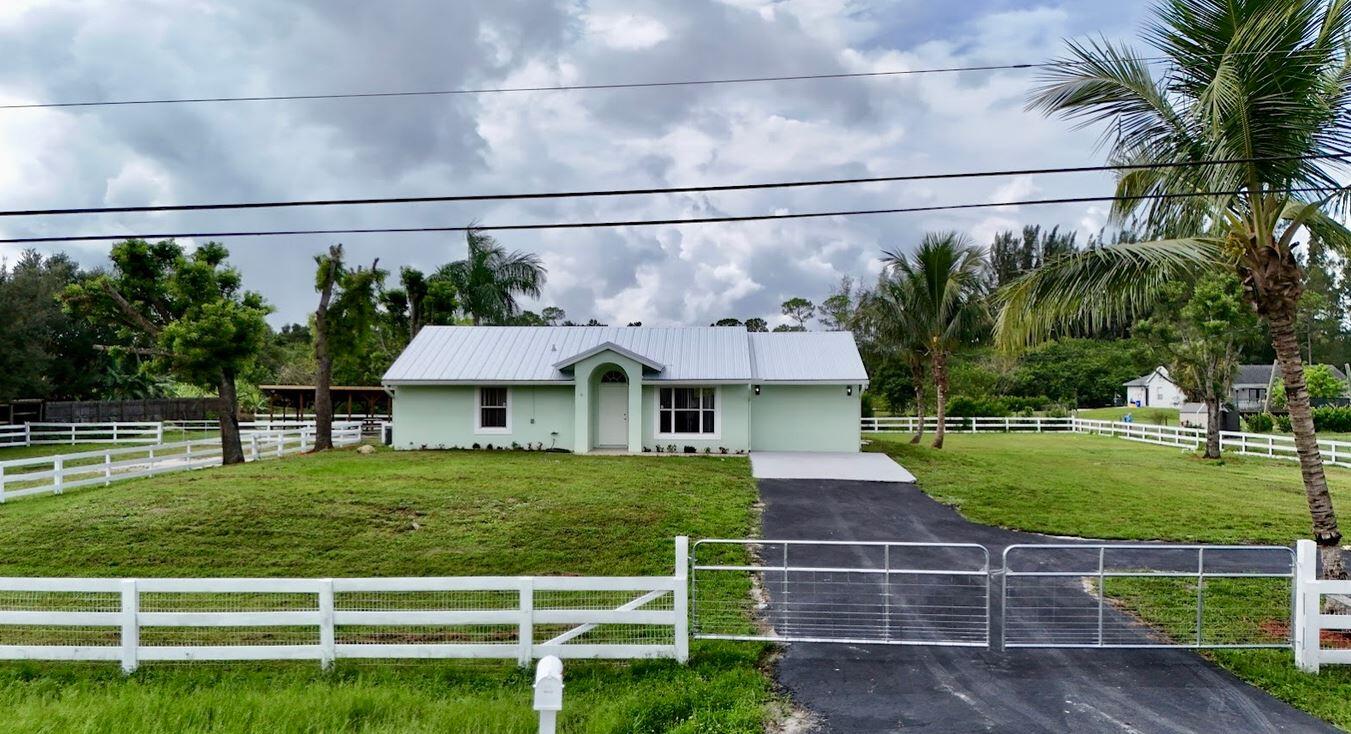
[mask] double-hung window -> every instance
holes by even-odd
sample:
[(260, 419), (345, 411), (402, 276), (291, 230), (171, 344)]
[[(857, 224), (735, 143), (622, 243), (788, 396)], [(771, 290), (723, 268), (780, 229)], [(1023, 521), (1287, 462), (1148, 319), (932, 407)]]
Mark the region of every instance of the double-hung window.
[(509, 388), (503, 387), (479, 387), (477, 391), (477, 399), (475, 425), (476, 431), (480, 433), (510, 433), (510, 397)]
[(658, 420), (658, 434), (672, 436), (716, 436), (718, 431), (717, 421), (716, 388), (663, 387), (659, 389)]

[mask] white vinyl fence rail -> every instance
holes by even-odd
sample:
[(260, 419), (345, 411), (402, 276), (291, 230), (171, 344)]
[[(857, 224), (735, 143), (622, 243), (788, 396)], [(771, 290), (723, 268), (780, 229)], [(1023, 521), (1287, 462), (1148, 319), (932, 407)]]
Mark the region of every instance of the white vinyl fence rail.
[(27, 434), (27, 445), (52, 445), (137, 443), (146, 444), (158, 444), (163, 442), (163, 424), (156, 422), (53, 423), (40, 422), (26, 424)]
[[(61, 494), (67, 489), (91, 486), (107, 486), (110, 482), (221, 465), (221, 444), (218, 437), (148, 446), (135, 446), (4, 461), (0, 461), (0, 504), (15, 498), (44, 494)], [(246, 460), (256, 460), (307, 451), (314, 445), (313, 427), (283, 430), (251, 431), (241, 436)], [(333, 427), (334, 446), (347, 446), (359, 443), (362, 439), (360, 422), (336, 422)]]
[(0, 425), (0, 447), (21, 446), (29, 446), (29, 430), (27, 424), (13, 425)]
[[(1032, 432), (1067, 431), (1073, 428), (1073, 418), (1029, 417), (1011, 417), (945, 417), (944, 424), (946, 431), (972, 432)], [(861, 428), (864, 432), (914, 432), (918, 425), (918, 418), (911, 416), (892, 416), (888, 417), (868, 417), (862, 419)], [(931, 431), (937, 428), (938, 422), (936, 417), (930, 416), (924, 419), (925, 431)]]
[(1296, 665), (1303, 671), (1317, 673), (1322, 664), (1351, 664), (1351, 646), (1328, 648), (1323, 647), (1323, 631), (1328, 630), (1343, 634), (1351, 628), (1351, 614), (1325, 614), (1322, 609), (1324, 596), (1351, 597), (1351, 580), (1323, 580), (1318, 578), (1318, 550), (1313, 540), (1299, 540), (1296, 544), (1296, 577), (1293, 640)]
[(445, 577), (304, 579), (277, 578), (118, 579), (114, 578), (0, 578), (0, 660), (118, 661), (127, 673), (148, 661), (312, 660), (328, 668), (336, 659), (512, 658), (524, 667), (537, 657), (688, 660), (687, 537), (676, 538), (676, 574), (656, 577)]
[[(1140, 442), (1190, 449), (1202, 449), (1206, 440), (1206, 430), (1198, 428), (1073, 418), (1027, 417), (976, 417), (972, 418), (946, 418), (945, 425), (949, 432), (990, 433), (1071, 431), (1075, 433), (1115, 437)], [(1293, 437), (1284, 435), (1221, 431), (1221, 450), (1238, 454), (1296, 461), (1298, 457)], [(864, 433), (908, 433), (916, 431), (918, 420), (914, 417), (862, 418), (861, 429)], [(1319, 440), (1319, 445), (1324, 463), (1351, 468), (1351, 442), (1328, 440)], [(935, 418), (925, 418), (926, 431), (931, 431), (938, 425)]]

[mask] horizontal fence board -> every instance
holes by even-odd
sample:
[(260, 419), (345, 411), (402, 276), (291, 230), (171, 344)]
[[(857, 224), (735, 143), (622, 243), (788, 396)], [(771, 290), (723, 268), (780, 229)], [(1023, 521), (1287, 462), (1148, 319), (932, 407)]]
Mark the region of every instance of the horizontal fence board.
[(319, 611), (212, 612), (139, 612), (137, 619), (141, 627), (262, 627), (317, 626), (321, 623)]
[(122, 656), (121, 646), (22, 646), (0, 645), (0, 659), (11, 660), (62, 661), (119, 661)]
[(670, 611), (646, 610), (629, 610), (625, 611), (611, 610), (571, 609), (567, 610), (541, 610), (534, 613), (535, 624), (627, 624), (650, 625), (675, 625), (675, 614)]
[(314, 594), (320, 592), (322, 580), (299, 578), (149, 578), (137, 580), (138, 590), (143, 593), (163, 593), (167, 592), (192, 594), (241, 593), (275, 593)]
[(532, 648), (532, 653), (535, 658), (553, 655), (563, 659), (634, 659), (667, 658), (675, 656), (674, 645), (633, 645), (611, 644), (563, 644), (561, 645), (537, 645)]
[(336, 644), (334, 648), (336, 657), (351, 659), (448, 659), (467, 658), (490, 659), (515, 659), (521, 646), (516, 642), (500, 644), (347, 644)]
[(121, 624), (121, 612), (33, 611), (8, 611), (0, 610), (0, 625), (37, 626), (116, 626)]
[(486, 576), (482, 577), (424, 577), (402, 578), (333, 578), (334, 591), (338, 593), (353, 592), (418, 592), (480, 590), (491, 591), (517, 591), (522, 583), (522, 577), (501, 577)]
[(243, 645), (239, 646), (142, 646), (137, 649), (137, 658), (142, 661), (253, 661), (276, 660), (319, 660), (321, 649), (319, 645)]
[(426, 611), (334, 611), (334, 624), (341, 626), (424, 626), (495, 625), (515, 625), (521, 620), (521, 612), (514, 608), (505, 610), (448, 610)]

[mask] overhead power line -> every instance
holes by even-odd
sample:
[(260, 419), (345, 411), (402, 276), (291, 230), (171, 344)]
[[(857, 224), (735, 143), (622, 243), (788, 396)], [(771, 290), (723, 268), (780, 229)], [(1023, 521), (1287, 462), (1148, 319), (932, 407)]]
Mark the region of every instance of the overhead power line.
[[(0, 110), (135, 106), (216, 103), (360, 99), (412, 97), (461, 96), (507, 93), (591, 91), (696, 86), (736, 85), (798, 81), (858, 79), (1048, 68), (1060, 65), (1058, 61), (976, 65), (862, 72), (849, 72), (716, 78), (708, 79), (535, 86), (356, 92), (309, 94), (147, 98), (123, 100), (94, 100), (0, 105)], [(1137, 59), (1147, 63), (1168, 63), (1172, 59), (1162, 56), (1142, 56)], [(1234, 51), (1222, 56), (1273, 54), (1268, 51)]]
[[(1238, 190), (1120, 196), (1070, 197), (1002, 202), (988, 202), (877, 209), (672, 219), (457, 226), (445, 226), (249, 231), (180, 232), (29, 237), (0, 239), (0, 244), (35, 244), (40, 243), (110, 241), (133, 239), (147, 240), (189, 238), (261, 237), (305, 235), (380, 234), (435, 233), (474, 231), (507, 231), (664, 226), (880, 215), (1021, 206), (1172, 199), (1238, 195), (1247, 192)], [(1345, 190), (1338, 187), (1303, 187), (1287, 189), (1283, 193), (1337, 192)]]
[(505, 93), (590, 91), (714, 85), (733, 85), (775, 82), (852, 79), (986, 71), (1027, 69), (1050, 66), (1049, 62), (878, 71), (720, 78), (708, 79), (591, 84), (392, 91), (291, 95), (225, 96), (209, 97), (155, 98), (124, 100), (57, 102), (0, 105), (0, 109), (26, 109), (94, 107), (244, 102), (322, 100), (476, 95)]
[(148, 213), (314, 207), (555, 199), (699, 193), (833, 186), (878, 183), (1040, 175), (1194, 167), (1351, 158), (1351, 154), (1329, 153), (1297, 156), (1221, 159), (1197, 161), (994, 170), (759, 183), (623, 189), (401, 197), (266, 201), (250, 202), (10, 210), (0, 210), (0, 217), (130, 213)]

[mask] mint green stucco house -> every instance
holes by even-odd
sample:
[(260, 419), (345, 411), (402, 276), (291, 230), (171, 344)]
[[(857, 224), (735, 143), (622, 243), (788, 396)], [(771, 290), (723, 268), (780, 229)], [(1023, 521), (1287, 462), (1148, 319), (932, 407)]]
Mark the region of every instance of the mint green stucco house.
[(382, 379), (393, 395), (393, 446), (398, 449), (468, 448), (478, 446), (538, 445), (586, 453), (598, 450), (637, 452), (675, 446), (680, 451), (812, 451), (855, 452), (860, 445), (860, 396), (868, 380), (852, 334), (845, 332), (750, 333), (735, 327), (664, 328), (431, 326), (423, 328)]

